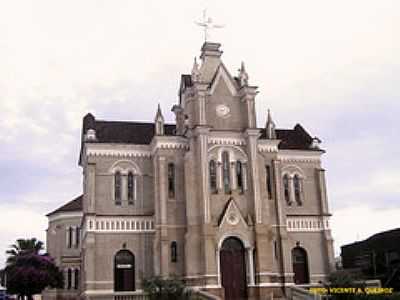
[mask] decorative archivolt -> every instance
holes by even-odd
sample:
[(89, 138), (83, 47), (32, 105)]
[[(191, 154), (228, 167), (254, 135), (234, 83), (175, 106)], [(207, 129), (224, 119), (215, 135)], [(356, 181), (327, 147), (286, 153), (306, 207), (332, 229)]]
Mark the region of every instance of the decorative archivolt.
[(216, 145), (211, 147), (210, 147), (208, 151), (209, 155), (208, 156), (209, 160), (215, 160), (219, 162), (222, 162), (222, 153), (224, 152), (228, 152), (229, 154), (230, 162), (239, 160), (243, 162), (247, 162), (247, 155), (243, 149), (237, 146), (222, 146)]
[(139, 167), (134, 161), (128, 160), (119, 160), (113, 163), (113, 164), (109, 169), (109, 173), (115, 173), (119, 171), (122, 174), (127, 174), (130, 172), (131, 172), (135, 175), (141, 175), (142, 173)]
[(293, 178), (296, 174), (299, 178), (303, 179), (307, 178), (306, 177), (302, 169), (299, 167), (295, 165), (287, 165), (282, 168), (282, 177), (286, 175), (290, 178)]

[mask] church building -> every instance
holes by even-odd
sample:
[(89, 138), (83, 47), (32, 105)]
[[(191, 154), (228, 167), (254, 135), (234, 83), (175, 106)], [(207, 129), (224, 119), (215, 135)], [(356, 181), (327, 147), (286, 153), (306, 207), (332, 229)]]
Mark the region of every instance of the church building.
[(292, 129), (277, 129), (268, 109), (266, 125), (257, 127), (255, 105), (258, 88), (251, 83), (243, 62), (237, 74), (232, 75), (222, 61), (221, 44), (206, 41), (201, 48), (200, 63), (195, 60), (190, 74), (181, 75), (177, 103), (170, 109), (175, 115), (175, 123), (166, 125), (160, 104), (153, 122), (104, 121), (89, 113), (83, 119), (79, 164), (83, 172), (83, 194), (48, 214), (47, 247), (50, 254), (65, 273), (65, 288), (45, 291), (43, 299), (142, 299), (142, 280), (156, 276), (181, 278), (188, 286), (208, 292), (226, 300), (280, 298), (287, 287), (324, 281), (334, 266), (333, 241), (331, 235), (324, 169), (321, 165), (321, 157), (325, 151), (320, 148), (320, 139), (311, 136), (299, 123)]

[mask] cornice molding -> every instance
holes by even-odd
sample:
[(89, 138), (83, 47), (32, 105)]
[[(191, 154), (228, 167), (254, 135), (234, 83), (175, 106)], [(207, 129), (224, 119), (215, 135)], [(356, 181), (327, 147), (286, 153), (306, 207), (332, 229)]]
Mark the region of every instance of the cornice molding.
[(278, 146), (280, 142), (280, 140), (259, 140), (258, 143), (258, 151), (261, 152), (270, 152), (274, 153), (278, 152)]
[(246, 143), (245, 139), (241, 138), (229, 137), (221, 137), (211, 136), (208, 138), (208, 142), (209, 144), (222, 145), (234, 145), (241, 146), (246, 144)]
[(277, 158), (283, 162), (300, 162), (313, 163), (317, 162), (317, 163), (321, 161), (321, 156), (324, 152), (316, 151), (312, 151), (292, 150), (281, 150), (278, 152), (278, 156)]
[(107, 144), (91, 144), (89, 145), (85, 145), (85, 150), (86, 156), (91, 157), (89, 156), (95, 157), (106, 156), (124, 158), (134, 157), (151, 158), (151, 152), (148, 146), (136, 145), (129, 145)]
[(83, 213), (81, 212), (58, 212), (48, 216), (49, 223), (50, 222), (52, 222), (65, 219), (77, 218), (81, 218), (83, 217)]

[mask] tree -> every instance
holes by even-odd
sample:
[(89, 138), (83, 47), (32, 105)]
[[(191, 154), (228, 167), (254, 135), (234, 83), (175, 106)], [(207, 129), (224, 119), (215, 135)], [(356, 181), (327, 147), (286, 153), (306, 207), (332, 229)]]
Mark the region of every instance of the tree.
[(16, 259), (19, 255), (30, 254), (39, 254), (42, 249), (43, 251), (43, 242), (39, 241), (35, 238), (30, 238), (32, 239), (18, 239), (15, 244), (11, 245), (10, 248), (12, 249), (7, 250), (6, 253), (8, 256), (7, 261), (7, 265), (10, 265), (14, 263)]
[(30, 300), (34, 294), (40, 294), (46, 287), (55, 288), (62, 288), (64, 279), (62, 273), (58, 268), (51, 257), (47, 255), (42, 255), (34, 253), (25, 253), (21, 255), (17, 255), (13, 263), (8, 265), (6, 268), (7, 280), (7, 289), (9, 294), (16, 294), (20, 296), (26, 296)]
[(7, 256), (7, 265), (4, 271), (7, 279), (7, 289), (9, 293), (28, 297), (28, 299), (32, 299), (32, 295), (40, 293), (47, 287), (55, 288), (63, 286), (63, 274), (55, 264), (53, 260), (48, 254), (39, 254), (43, 249), (43, 242), (39, 241), (35, 238), (29, 239), (18, 239), (15, 244), (11, 245), (9, 250), (6, 251)]

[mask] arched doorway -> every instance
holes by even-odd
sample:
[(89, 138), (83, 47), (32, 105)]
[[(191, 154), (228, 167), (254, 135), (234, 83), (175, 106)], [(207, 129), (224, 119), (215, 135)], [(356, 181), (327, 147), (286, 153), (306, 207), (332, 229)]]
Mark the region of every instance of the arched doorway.
[(238, 238), (231, 237), (224, 240), (220, 251), (220, 255), (221, 277), (222, 285), (225, 290), (225, 300), (242, 300), (247, 298), (246, 287), (246, 274), (245, 253), (245, 249), (242, 243)]
[(135, 258), (133, 254), (128, 250), (121, 250), (115, 255), (114, 262), (114, 291), (135, 291)]
[(303, 248), (299, 247), (294, 247), (292, 251), (293, 273), (294, 271), (294, 283), (297, 284), (302, 284), (309, 283), (309, 282), (308, 260), (306, 251)]

